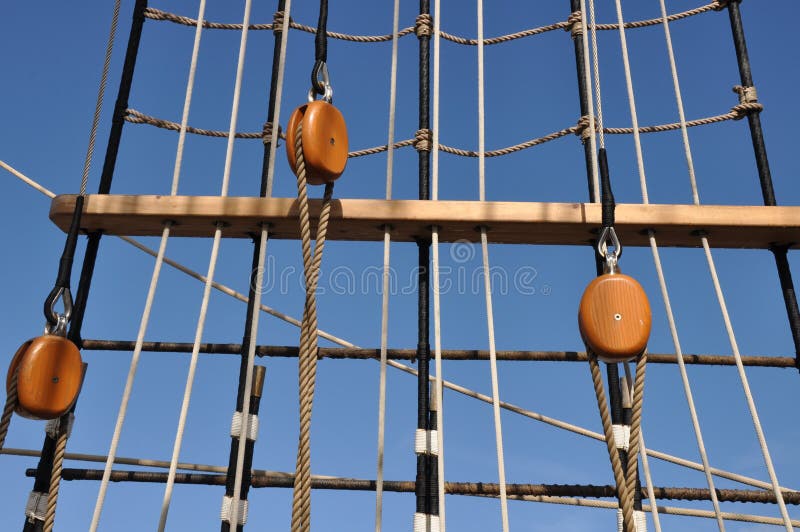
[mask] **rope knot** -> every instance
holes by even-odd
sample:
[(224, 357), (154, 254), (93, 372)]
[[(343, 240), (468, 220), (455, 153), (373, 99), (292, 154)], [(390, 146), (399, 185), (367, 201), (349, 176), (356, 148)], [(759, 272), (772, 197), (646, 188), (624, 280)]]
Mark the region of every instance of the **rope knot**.
[[(273, 122), (265, 122), (262, 129), (262, 140), (265, 145), (271, 144), (273, 140)], [(279, 125), (278, 130), (278, 138), (281, 138), (281, 128)]]
[[(276, 11), (273, 16), (273, 22), (272, 27), (273, 33), (277, 34), (282, 32), (283, 27), (285, 14), (283, 11)], [(291, 17), (290, 22), (291, 24)]]
[(579, 37), (583, 35), (582, 22), (582, 12), (579, 10), (571, 13), (566, 22), (568, 25), (563, 29), (570, 32), (573, 38)]
[(734, 115), (734, 120), (740, 120), (752, 113), (757, 113), (762, 111), (764, 107), (758, 100), (756, 88), (752, 86), (743, 86), (737, 85), (733, 87), (733, 91), (738, 95), (739, 100), (739, 104), (733, 107), (731, 111)]
[(714, 0), (713, 5), (713, 9), (717, 11), (720, 11), (727, 7), (730, 1), (731, 0)]
[(580, 137), (582, 142), (584, 143), (588, 141), (590, 137), (591, 133), (590, 128), (590, 117), (587, 115), (582, 115), (579, 119), (575, 127), (575, 135)]
[(431, 130), (427, 129), (416, 130), (414, 142), (414, 146), (417, 151), (431, 151), (431, 139), (432, 137)]
[(425, 36), (430, 36), (433, 31), (433, 23), (431, 15), (426, 13), (424, 13), (417, 16), (415, 23), (415, 32), (418, 38)]

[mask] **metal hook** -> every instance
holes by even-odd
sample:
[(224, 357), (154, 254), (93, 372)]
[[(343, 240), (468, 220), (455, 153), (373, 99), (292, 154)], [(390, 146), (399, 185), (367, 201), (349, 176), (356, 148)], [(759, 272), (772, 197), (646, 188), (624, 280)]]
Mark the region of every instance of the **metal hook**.
[[(606, 273), (614, 273), (618, 271), (618, 260), (622, 253), (622, 247), (617, 235), (613, 226), (605, 226), (601, 231), (597, 246), (597, 250), (600, 256), (605, 259), (605, 269)], [(611, 245), (609, 249), (609, 241)]]
[[(65, 330), (72, 313), (73, 307), (73, 301), (69, 287), (62, 287), (56, 286), (51, 291), (45, 301), (44, 311), (47, 322), (47, 328), (53, 330), (52, 334), (61, 329)], [(60, 298), (63, 304), (64, 312), (60, 313), (56, 311), (56, 304)]]
[(311, 87), (308, 94), (308, 99), (309, 103), (315, 100), (316, 95), (321, 95), (323, 100), (329, 103), (332, 103), (333, 91), (330, 81), (329, 74), (326, 63), (321, 61), (317, 61), (312, 69), (311, 82)]

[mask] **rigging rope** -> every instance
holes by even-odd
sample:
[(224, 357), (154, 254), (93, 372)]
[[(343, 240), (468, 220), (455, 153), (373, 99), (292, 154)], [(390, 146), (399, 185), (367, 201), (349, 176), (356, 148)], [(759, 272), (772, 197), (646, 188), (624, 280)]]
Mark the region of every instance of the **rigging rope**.
[[(499, 401), (499, 381), (497, 367), (491, 279), (490, 272), (487, 227), (480, 226), (485, 300), (489, 349), (493, 415), (498, 473), (500, 491), (499, 496), (502, 528), (503, 532), (509, 532), (509, 521), (507, 500), (503, 437)], [(479, 201), (486, 202), (485, 135), (485, 79), (484, 56), (484, 23), (483, 0), (477, 0), (478, 44), (477, 48), (478, 68), (478, 91), (479, 181)]]
[[(390, 260), (391, 226), (385, 225), (384, 231), (383, 266), (381, 314), (381, 329), (378, 416), (377, 459), (376, 472), (376, 499), (375, 532), (382, 532), (385, 435), (386, 401), (386, 376), (388, 343), (389, 297), (391, 288), (390, 281)], [(394, 164), (394, 146), (396, 111), (398, 61), (399, 22), (400, 0), (394, 0), (393, 19), (393, 31), (390, 82), (390, 89), (387, 143), (386, 184), (385, 198), (389, 201), (392, 197), (392, 187)]]
[(310, 441), (311, 419), (316, 378), (318, 336), (316, 292), (328, 225), (333, 191), (333, 183), (326, 183), (316, 236), (316, 245), (312, 253), (311, 246), (311, 227), (309, 217), (306, 172), (302, 140), (302, 122), (299, 122), (295, 136), (295, 151), (297, 159), (297, 174), (298, 204), (305, 283), (305, 304), (300, 335), (298, 363), (299, 367), (300, 429), (297, 456), (297, 469), (294, 487), (292, 510), (292, 532), (310, 532), (311, 475), (310, 456)]
[[(104, 503), (110, 477), (130, 399), (146, 332), (163, 263), (172, 223), (166, 222), (163, 228), (158, 251), (154, 265), (137, 336), (136, 344), (132, 356), (120, 405), (96, 502), (90, 526), (92, 532), (97, 530)], [(196, 68), (202, 31), (202, 22), (205, 10), (205, 0), (201, 0), (198, 10), (198, 16), (183, 109), (183, 113), (176, 153), (171, 190), (172, 195), (177, 194), (189, 112), (191, 105)]]

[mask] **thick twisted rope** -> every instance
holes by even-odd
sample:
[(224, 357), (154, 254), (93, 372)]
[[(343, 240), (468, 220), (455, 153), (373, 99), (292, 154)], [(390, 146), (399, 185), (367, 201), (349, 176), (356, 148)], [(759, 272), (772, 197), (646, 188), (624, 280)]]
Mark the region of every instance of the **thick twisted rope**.
[(55, 450), (48, 492), (47, 507), (43, 527), (43, 532), (52, 532), (54, 525), (59, 490), (68, 436), (68, 432), (69, 414), (65, 414), (58, 425), (58, 437)]
[(6, 401), (0, 421), (0, 450), (2, 450), (9, 430), (11, 420), (14, 412), (17, 406), (17, 372), (15, 372), (11, 379), (7, 393)]
[(613, 471), (620, 506), (622, 510), (624, 527), (629, 532), (635, 532), (634, 513), (632, 492), (630, 492), (626, 480), (626, 473), (623, 469), (614, 438), (611, 417), (602, 380), (602, 373), (598, 363), (596, 354), (590, 353), (589, 359), (591, 374), (603, 427), (607, 448)]
[(630, 443), (628, 452), (627, 475), (628, 492), (632, 495), (636, 488), (636, 484), (638, 465), (638, 458), (640, 447), (641, 422), (643, 406), (643, 397), (647, 356), (646, 351), (637, 358), (635, 378), (633, 386), (633, 395), (631, 424), (630, 433)]
[(294, 138), (297, 161), (297, 179), (301, 242), (306, 288), (305, 305), (301, 327), (299, 351), (299, 395), (300, 427), (293, 498), (291, 531), (296, 532), (310, 532), (311, 475), (310, 458), (310, 431), (316, 375), (318, 338), (318, 327), (316, 307), (316, 291), (330, 213), (333, 183), (326, 184), (317, 231), (316, 245), (313, 254), (311, 248), (311, 229), (309, 217), (306, 170), (302, 142), (302, 124), (299, 124)]

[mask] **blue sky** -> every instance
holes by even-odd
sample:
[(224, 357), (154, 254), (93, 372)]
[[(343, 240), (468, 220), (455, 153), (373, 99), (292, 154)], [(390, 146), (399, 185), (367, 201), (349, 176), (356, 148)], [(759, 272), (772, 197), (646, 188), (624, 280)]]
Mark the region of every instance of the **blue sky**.
[[(5, 81), (0, 87), (0, 158), (59, 194), (77, 192), (111, 11), (111, 2), (51, 3), (43, 15), (37, 4), (19, 2), (7, 7), (0, 25), (0, 59)], [(489, 259), (510, 282), (505, 294), (498, 285), (494, 305), (497, 349), (582, 350), (575, 317), (580, 294), (595, 272), (591, 252), (585, 248), (492, 245)], [(487, 149), (503, 147), (573, 125), (579, 116), (572, 41), (560, 31), (486, 48)], [(795, 133), (798, 48), (793, 36), (800, 5), (777, 0), (769, 3), (744, 2), (742, 8), (779, 205), (800, 205)], [(4, 365), (20, 343), (42, 330), (41, 304), (54, 279), (64, 236), (48, 221), (49, 200), (4, 171), (0, 199), (9, 221), (2, 240), (8, 252), (3, 264), (5, 304), (0, 311)], [(375, 478), (378, 363), (324, 360), (320, 362), (312, 447), (315, 474)], [(715, 256), (742, 354), (790, 356), (792, 346), (772, 258), (766, 251), (717, 250)], [(508, 482), (611, 484), (606, 448), (601, 444), (507, 412), (502, 413)], [(378, 347), (380, 340), (380, 294), (368, 274), (382, 263), (380, 243), (331, 242), (326, 248), (319, 303), (321, 328), (362, 347)], [(730, 88), (739, 82), (727, 14), (714, 12), (671, 24), (687, 118), (725, 114), (737, 101)], [(386, 143), (391, 45), (330, 42), (329, 65), (337, 103), (348, 121), (351, 150)], [(734, 368), (688, 367), (712, 466), (764, 479), (766, 474)], [(587, 201), (583, 156), (579, 141), (573, 136), (486, 163), (489, 200)], [(170, 455), (188, 362), (186, 355), (144, 353), (118, 454), (166, 460)], [(154, 260), (116, 238), (104, 238), (84, 328), (85, 338), (135, 339)], [(500, 363), (501, 399), (597, 431), (601, 430), (587, 367), (582, 364)], [(130, 106), (147, 114), (179, 122), (194, 30), (166, 22), (146, 21)], [(745, 121), (691, 129), (701, 200), (713, 204), (761, 204), (760, 191)], [(661, 249), (684, 353), (731, 353), (702, 251), (695, 249)], [(181, 461), (226, 464), (239, 363), (233, 356), (201, 356)], [(445, 396), (445, 464), (448, 481), (497, 481), (491, 407), (448, 391)], [(442, 347), (487, 348), (483, 287), (470, 282), (480, 266), (480, 248), (441, 246), (443, 277), (454, 284), (442, 297)], [(800, 483), (796, 416), (790, 408), (800, 399), (797, 371), (753, 368), (748, 373), (781, 483), (794, 488)], [(70, 451), (106, 454), (129, 361), (127, 353), (83, 352), (89, 365)], [(296, 441), (296, 362), (269, 358), (255, 468), (293, 471)], [(699, 461), (677, 366), (649, 366), (643, 429), (650, 448)], [(477, 149), (477, 50), (442, 41), (441, 142), (452, 146)], [(239, 39), (236, 32), (204, 31), (190, 125), (211, 129), (227, 129)], [(119, 193), (168, 193), (178, 134), (127, 123), (112, 191)], [(641, 125), (678, 120), (661, 26), (627, 32)], [(165, 265), (146, 339), (191, 342), (202, 296), (202, 284)], [(388, 378), (386, 479), (413, 480), (416, 379), (390, 369)], [(691, 195), (679, 132), (642, 138), (651, 203), (690, 203)], [(118, 531), (155, 529), (163, 491), (161, 485), (111, 484), (101, 529)], [(511, 530), (610, 530), (616, 517), (610, 511), (510, 502)], [(238, 129), (259, 132), (264, 121), (273, 38), (271, 32), (250, 33)], [(303, 312), (298, 242), (273, 241), (268, 247), (271, 280), (263, 302), (294, 317)], [(391, 247), (399, 287), (391, 299), (389, 345), (408, 349), (416, 344), (416, 295), (405, 288), (416, 261), (416, 246), (399, 243)], [(319, 531), (370, 530), (373, 522), (374, 494), (323, 492), (314, 495), (314, 528)], [(569, 2), (498, 1), (486, 3), (486, 36), (495, 36), (566, 19)], [(219, 194), (224, 159), (225, 140), (188, 137), (180, 194)], [(170, 514), (170, 530), (216, 530), (222, 488), (177, 486)], [(604, 113), (608, 126), (630, 126), (617, 32), (599, 35)], [(328, 29), (364, 35), (391, 32), (392, 2), (332, 1)], [(651, 352), (673, 352), (650, 251), (627, 247), (622, 270), (638, 278), (648, 292), (654, 314)], [(397, 139), (411, 138), (416, 130), (417, 42), (411, 35), (400, 40)], [(35, 460), (1, 456), (0, 528), (19, 527), (31, 481), (22, 474)], [(305, 97), (313, 55), (313, 36), (294, 31), (290, 35), (281, 123)], [(336, 188), (336, 197), (381, 198), (385, 193), (385, 154), (351, 161)], [(613, 184), (618, 202), (642, 202), (631, 137), (607, 138)], [(493, 500), (447, 497), (450, 530), (499, 530), (499, 504)], [(57, 523), (63, 531), (87, 529), (99, 484), (70, 482), (62, 485)], [(288, 530), (291, 491), (261, 488), (251, 492), (250, 529)], [(245, 305), (225, 295), (213, 293), (204, 341), (241, 342)], [(477, 160), (440, 155), (440, 198), (478, 199)], [(89, 189), (97, 186), (133, 3), (125, 0)], [(231, 195), (257, 195), (262, 144), (242, 139), (235, 147)], [(224, 241), (216, 279), (246, 293), (252, 243)], [(477, 35), (474, 2), (443, 0), (442, 30), (470, 37)], [(444, 378), (490, 394), (488, 362), (451, 362), (444, 365)], [(200, 272), (206, 270), (211, 239), (170, 239), (167, 255)], [(396, 152), (393, 197), (416, 197), (416, 152), (406, 147)], [(409, 530), (414, 506), (412, 495), (386, 494), (384, 531)], [(703, 475), (650, 459), (655, 485), (705, 487)], [(298, 330), (272, 317), (263, 317), (258, 342), (273, 345), (297, 345)], [(14, 419), (7, 446), (39, 449), (43, 423)], [(208, 2), (208, 20), (240, 22), (243, 2)], [(623, 1), (626, 20), (659, 17), (658, 0)], [(664, 530), (716, 530), (715, 522), (662, 515)], [(279, 150), (274, 194), (293, 196), (294, 180)], [(292, 15), (299, 23), (316, 24), (315, 2), (295, 2)], [(182, 0), (152, 6), (194, 18), (198, 3)], [(723, 503), (723, 510), (778, 516), (776, 507)], [(271, 22), (273, 2), (254, 2), (252, 21)], [(418, 3), (402, 1), (400, 26), (412, 26)], [(598, 1), (598, 21), (615, 21), (613, 1)], [(698, 1), (668, 1), (670, 13), (697, 7)], [(756, 530), (755, 525), (728, 522), (728, 530)], [(796, 251), (789, 256), (795, 278), (800, 279)], [(710, 503), (674, 505), (710, 509)], [(68, 467), (103, 467), (74, 461)], [(741, 487), (719, 479), (717, 487)]]

